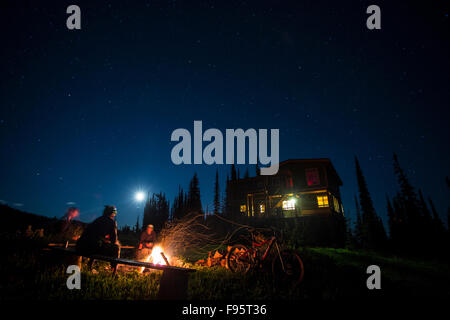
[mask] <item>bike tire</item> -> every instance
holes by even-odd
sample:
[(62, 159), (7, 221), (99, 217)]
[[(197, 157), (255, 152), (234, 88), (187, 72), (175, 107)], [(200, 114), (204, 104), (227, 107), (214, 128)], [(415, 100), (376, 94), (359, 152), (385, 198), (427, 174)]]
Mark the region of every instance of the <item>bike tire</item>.
[(250, 251), (246, 246), (241, 244), (233, 245), (227, 255), (226, 262), (227, 268), (234, 273), (241, 273), (246, 274), (251, 268), (253, 264), (253, 258)]
[(275, 256), (272, 262), (272, 272), (278, 286), (285, 287), (285, 288), (290, 287), (293, 289), (299, 285), (303, 279), (304, 275), (304, 266), (302, 261), (299, 255), (295, 251), (291, 250), (284, 250), (280, 253), (283, 260), (284, 270), (283, 269), (280, 258), (280, 254)]

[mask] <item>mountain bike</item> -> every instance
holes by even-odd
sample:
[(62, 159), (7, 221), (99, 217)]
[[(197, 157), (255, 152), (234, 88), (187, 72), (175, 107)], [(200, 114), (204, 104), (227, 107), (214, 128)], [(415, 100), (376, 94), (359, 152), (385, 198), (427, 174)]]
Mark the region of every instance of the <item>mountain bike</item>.
[[(258, 230), (270, 230), (273, 234), (270, 238), (266, 239), (261, 238), (261, 234), (257, 233), (257, 228), (247, 228), (252, 238), (250, 247), (240, 243), (231, 247), (227, 255), (226, 260), (228, 269), (237, 273), (246, 273), (251, 269), (255, 269), (271, 262), (271, 267), (274, 278), (278, 284), (294, 288), (302, 281), (304, 274), (304, 268), (302, 260), (296, 252), (292, 250), (281, 250), (278, 239), (273, 228), (267, 229), (258, 228)], [(262, 248), (267, 245), (265, 250)]]

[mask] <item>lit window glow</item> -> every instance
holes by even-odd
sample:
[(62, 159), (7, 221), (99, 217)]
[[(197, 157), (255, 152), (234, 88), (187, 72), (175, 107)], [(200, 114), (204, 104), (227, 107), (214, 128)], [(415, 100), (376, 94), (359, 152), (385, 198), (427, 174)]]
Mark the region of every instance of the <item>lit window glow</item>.
[(326, 195), (322, 196), (317, 196), (318, 207), (320, 208), (323, 207), (327, 207), (329, 206), (328, 201), (328, 196)]
[(287, 200), (282, 202), (282, 206), (283, 210), (295, 210), (295, 208), (296, 200), (294, 199), (289, 199), (291, 200)]

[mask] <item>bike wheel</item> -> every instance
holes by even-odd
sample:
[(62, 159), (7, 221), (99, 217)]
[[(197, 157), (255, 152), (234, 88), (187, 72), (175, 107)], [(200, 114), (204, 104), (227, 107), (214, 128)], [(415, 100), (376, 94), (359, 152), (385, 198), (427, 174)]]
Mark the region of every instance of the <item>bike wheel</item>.
[(240, 244), (232, 246), (229, 252), (226, 259), (228, 270), (229, 268), (232, 272), (239, 273), (247, 273), (250, 269), (253, 264), (253, 259), (251, 253), (247, 247)]
[(289, 250), (285, 250), (281, 252), (281, 256), (277, 255), (273, 260), (272, 265), (272, 270), (275, 281), (278, 286), (284, 288), (289, 288), (294, 289), (302, 281), (304, 274), (304, 268), (302, 260), (296, 252)]

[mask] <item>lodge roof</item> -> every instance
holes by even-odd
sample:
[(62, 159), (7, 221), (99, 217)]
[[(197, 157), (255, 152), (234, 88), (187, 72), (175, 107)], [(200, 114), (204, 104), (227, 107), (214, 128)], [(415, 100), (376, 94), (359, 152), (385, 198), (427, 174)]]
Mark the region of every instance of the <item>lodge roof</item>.
[[(279, 167), (281, 168), (283, 166), (287, 164), (294, 163), (321, 162), (328, 164), (332, 171), (336, 176), (339, 184), (340, 186), (344, 185), (342, 181), (329, 158), (312, 158), (308, 159), (288, 159), (283, 161), (279, 163)], [(260, 178), (258, 176), (254, 177), (242, 178), (236, 181), (248, 180), (252, 180)]]
[(279, 163), (280, 168), (281, 167), (286, 164), (292, 163), (311, 162), (321, 162), (328, 163), (331, 169), (336, 176), (338, 180), (340, 186), (344, 185), (343, 184), (343, 183), (337, 172), (329, 158), (313, 158), (309, 159), (291, 159), (285, 160)]

